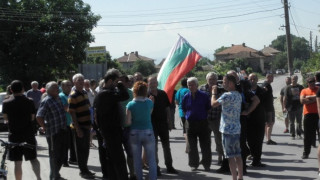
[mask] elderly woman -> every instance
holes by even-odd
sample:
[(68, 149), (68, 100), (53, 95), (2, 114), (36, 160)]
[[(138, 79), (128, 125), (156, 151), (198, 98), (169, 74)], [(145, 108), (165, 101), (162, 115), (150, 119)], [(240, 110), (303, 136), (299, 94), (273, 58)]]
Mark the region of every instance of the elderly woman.
[(149, 179), (153, 180), (157, 179), (157, 171), (155, 145), (155, 139), (152, 126), (151, 119), (151, 115), (153, 108), (153, 101), (147, 98), (147, 84), (142, 81), (137, 81), (133, 87), (133, 91), (134, 99), (127, 104), (127, 109), (126, 111), (127, 115), (126, 124), (131, 125), (130, 138), (130, 142), (133, 156), (135, 173), (138, 180), (143, 180), (142, 165), (141, 155), (142, 153), (142, 146), (146, 152), (149, 166)]

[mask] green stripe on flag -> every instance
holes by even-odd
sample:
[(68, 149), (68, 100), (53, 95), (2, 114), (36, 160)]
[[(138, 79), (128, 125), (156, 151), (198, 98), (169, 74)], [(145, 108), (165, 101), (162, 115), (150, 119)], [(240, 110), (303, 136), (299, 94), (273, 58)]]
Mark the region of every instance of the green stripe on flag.
[(171, 73), (188, 55), (192, 53), (193, 50), (191, 46), (187, 43), (183, 43), (182, 46), (174, 51), (174, 53), (167, 63), (163, 65), (165, 65), (166, 66), (161, 68), (163, 68), (162, 74), (161, 72), (161, 79), (159, 79), (158, 86), (161, 89), (163, 89), (167, 80), (167, 79)]

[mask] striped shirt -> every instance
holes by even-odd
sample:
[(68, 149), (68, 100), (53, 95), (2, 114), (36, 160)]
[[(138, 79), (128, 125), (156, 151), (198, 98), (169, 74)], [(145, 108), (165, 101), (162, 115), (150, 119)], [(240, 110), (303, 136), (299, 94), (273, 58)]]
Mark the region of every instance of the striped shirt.
[(41, 117), (45, 120), (46, 132), (46, 136), (51, 136), (57, 133), (62, 129), (66, 129), (66, 115), (63, 104), (62, 103), (60, 99), (61, 98), (52, 98), (54, 97), (48, 95), (44, 98), (40, 104), (37, 114), (37, 117)]
[(88, 99), (87, 93), (83, 90), (81, 91), (75, 90), (73, 91), (72, 91), (68, 98), (69, 108), (69, 113), (75, 112), (76, 116), (76, 120), (78, 123), (80, 127), (85, 127), (90, 128), (91, 126), (90, 106), (90, 103)]

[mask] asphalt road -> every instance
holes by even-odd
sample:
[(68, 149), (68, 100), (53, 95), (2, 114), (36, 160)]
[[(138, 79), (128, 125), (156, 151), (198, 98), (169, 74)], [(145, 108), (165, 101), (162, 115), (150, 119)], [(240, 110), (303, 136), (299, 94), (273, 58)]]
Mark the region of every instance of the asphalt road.
[[(317, 152), (317, 148), (312, 148), (309, 159), (301, 159), (303, 148), (303, 140), (301, 139), (291, 140), (289, 134), (283, 134), (284, 127), (283, 118), (279, 113), (277, 114), (272, 139), (279, 143), (276, 145), (266, 145), (264, 142), (263, 149), (262, 162), (268, 166), (261, 168), (248, 167), (248, 173), (243, 179), (263, 179), (267, 180), (274, 179), (282, 179), (293, 180), (297, 179), (306, 180), (317, 179), (318, 175)], [(216, 179), (231, 179), (231, 174), (218, 174), (214, 171), (219, 168), (217, 165), (217, 156), (216, 152), (213, 152), (213, 160), (210, 172), (205, 172), (202, 166), (200, 166), (198, 171), (192, 173), (188, 164), (188, 157), (185, 152), (185, 143), (182, 134), (182, 128), (178, 117), (178, 113), (176, 113), (176, 125), (177, 129), (170, 132), (171, 149), (173, 160), (173, 166), (179, 171), (179, 175), (174, 175), (166, 174), (161, 144), (159, 144), (159, 164), (163, 175), (157, 179), (197, 180)], [(38, 156), (41, 166), (41, 175), (43, 179), (49, 179), (49, 167), (47, 143), (44, 136), (37, 136), (38, 144)], [(102, 176), (100, 166), (97, 149), (90, 149), (89, 165), (89, 169), (96, 172), (96, 179), (101, 179)], [(71, 166), (67, 168), (63, 167), (60, 172), (62, 176), (67, 179), (76, 180), (80, 179), (79, 172), (77, 166)], [(280, 90), (284, 84), (284, 79), (287, 75), (282, 75), (276, 77), (272, 85), (274, 90), (274, 96), (278, 97)], [(35, 179), (31, 166), (29, 162), (23, 162), (23, 179), (28, 180)], [(9, 170), (8, 179), (14, 179), (14, 164), (7, 160), (8, 170)], [(276, 111), (281, 110), (278, 99), (275, 99), (275, 103)], [(0, 139), (6, 139), (8, 134), (3, 131), (0, 135)], [(215, 144), (212, 142), (212, 150), (215, 150)], [(248, 165), (251, 161), (247, 161)], [(94, 143), (97, 144), (97, 143), (94, 139)]]

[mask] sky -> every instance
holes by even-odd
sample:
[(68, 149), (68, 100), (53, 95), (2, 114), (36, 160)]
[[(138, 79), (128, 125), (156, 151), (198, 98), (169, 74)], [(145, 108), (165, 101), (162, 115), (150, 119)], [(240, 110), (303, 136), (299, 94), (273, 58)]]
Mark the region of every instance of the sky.
[[(178, 34), (184, 37), (202, 56), (213, 60), (215, 50), (223, 46), (229, 47), (233, 44), (237, 45), (244, 43), (249, 47), (260, 50), (269, 45), (277, 36), (285, 34), (285, 27), (284, 12), (282, 0), (171, 0), (84, 0), (85, 3), (91, 6), (91, 10), (95, 15), (99, 15), (102, 17), (92, 32), (95, 38), (94, 42), (90, 43), (90, 46), (106, 46), (107, 51), (109, 51), (113, 59), (123, 56), (125, 51), (126, 53), (138, 51), (140, 55), (155, 59), (157, 64), (168, 55), (169, 51), (178, 39)], [(317, 35), (320, 41), (319, 27), (320, 23), (320, 0), (288, 0), (290, 7), (289, 14), (291, 34), (310, 40), (310, 31), (312, 31), (313, 40), (312, 45)]]

